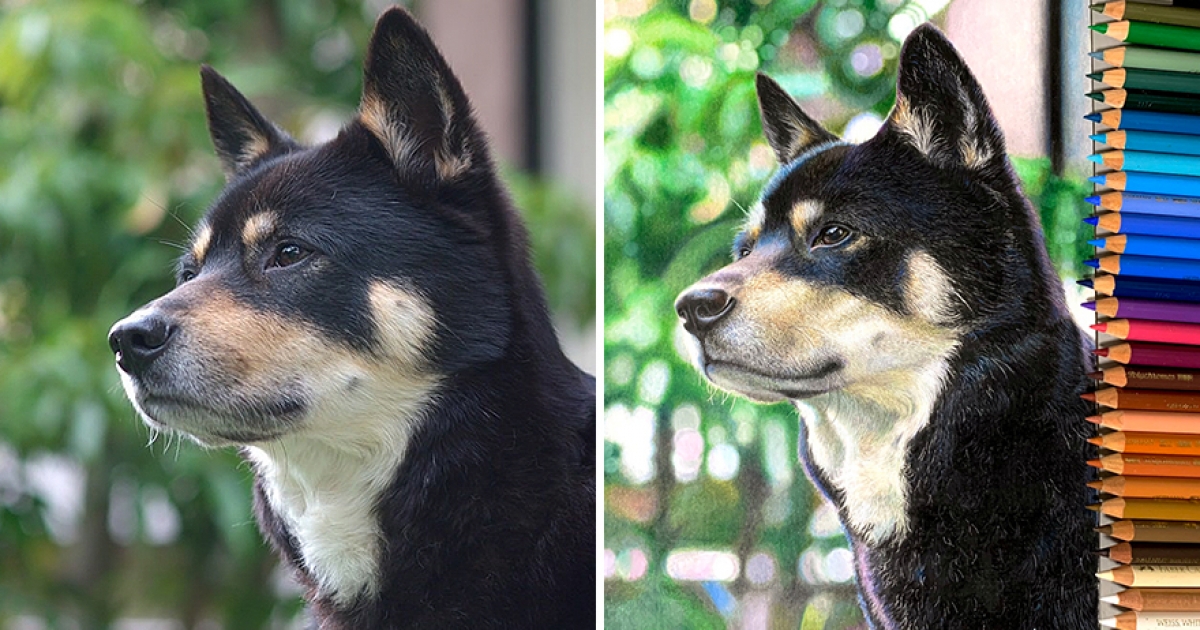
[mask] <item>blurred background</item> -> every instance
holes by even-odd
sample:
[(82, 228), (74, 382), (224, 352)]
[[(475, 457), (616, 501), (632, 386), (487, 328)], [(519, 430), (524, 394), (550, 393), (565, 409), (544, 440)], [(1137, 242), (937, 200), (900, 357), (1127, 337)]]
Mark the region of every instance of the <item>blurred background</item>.
[[(310, 143), (331, 137), (355, 113), (361, 82), (361, 60), (374, 19), (389, 3), (382, 0), (72, 0), (0, 0), (0, 629), (243, 629), (300, 627), (299, 593), (262, 542), (250, 512), (250, 470), (228, 451), (203, 451), (188, 441), (163, 436), (153, 444), (123, 395), (105, 338), (110, 324), (172, 286), (172, 261), (193, 225), (224, 183), (205, 126), (198, 71), (201, 62), (217, 67), (273, 120)], [(430, 30), (468, 91), (529, 226), (561, 334), (577, 363), (595, 371), (596, 9), (588, 3), (541, 0), (429, 0), (407, 3)]]
[(713, 390), (679, 356), (673, 300), (684, 287), (728, 262), (732, 237), (777, 164), (761, 133), (753, 73), (766, 71), (794, 95), (807, 113), (850, 140), (861, 141), (874, 135), (893, 103), (896, 66), (901, 41), (917, 24), (933, 19), (953, 41), (979, 79), (1007, 137), (1013, 164), (1046, 229), (1048, 248), (1075, 304), (1083, 299), (1073, 282), (1092, 250), (1080, 219), (1091, 211), (1081, 199), (1092, 189), (1083, 178), (1090, 174), (1085, 67), (1087, 4), (1029, 0), (604, 0), (604, 110), (605, 410), (605, 522), (604, 579), (606, 628), (708, 628), (834, 630), (865, 627), (857, 604), (850, 553), (833, 510), (815, 493), (797, 460), (797, 411), (788, 405), (762, 406)]

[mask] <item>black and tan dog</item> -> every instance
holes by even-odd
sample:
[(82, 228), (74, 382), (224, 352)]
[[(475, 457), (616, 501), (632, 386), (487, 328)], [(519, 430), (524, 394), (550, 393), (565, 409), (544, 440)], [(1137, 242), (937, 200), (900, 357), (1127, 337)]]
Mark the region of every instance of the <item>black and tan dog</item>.
[(310, 608), (322, 628), (593, 628), (595, 611), (594, 380), (565, 359), (552, 329), (540, 284), (529, 262), (524, 229), (499, 181), (466, 95), (425, 31), (400, 9), (382, 15), (371, 38), (359, 115), (329, 143), (307, 148), (288, 138), (215, 71), (204, 67), (202, 78), (212, 136), (229, 184), (207, 214), (179, 265), (177, 288), (117, 323), (109, 334), (126, 391), (147, 424), (183, 433), (208, 446), (237, 446), (254, 467), (257, 517), (263, 532), (307, 587)]
[(812, 480), (836, 506), (854, 553), (862, 607), (874, 629), (1095, 628), (1097, 616), (1093, 516), (1084, 508), (1089, 500), (1084, 390), (1085, 340), (1064, 307), (1064, 292), (1046, 254), (1040, 225), (1007, 162), (1002, 136), (978, 84), (945, 37), (928, 24), (910, 35), (901, 53), (896, 106), (877, 136), (857, 146), (841, 142), (810, 119), (776, 83), (760, 75), (758, 93), (766, 137), (782, 165), (734, 244), (734, 261), (683, 292), (676, 304), (700, 371), (717, 386), (758, 401), (795, 401), (801, 409), (804, 463)]

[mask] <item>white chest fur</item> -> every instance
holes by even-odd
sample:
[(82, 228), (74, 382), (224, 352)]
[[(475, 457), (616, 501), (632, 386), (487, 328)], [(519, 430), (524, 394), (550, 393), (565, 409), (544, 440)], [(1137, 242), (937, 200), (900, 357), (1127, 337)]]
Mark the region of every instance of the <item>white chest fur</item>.
[(941, 391), (947, 367), (946, 358), (938, 358), (919, 370), (884, 373), (869, 384), (859, 384), (797, 404), (806, 427), (812, 462), (843, 495), (849, 527), (869, 543), (877, 544), (895, 536), (903, 536), (909, 525), (907, 521), (908, 488), (905, 479), (905, 468), (909, 443), (918, 432), (928, 424), (932, 408)]

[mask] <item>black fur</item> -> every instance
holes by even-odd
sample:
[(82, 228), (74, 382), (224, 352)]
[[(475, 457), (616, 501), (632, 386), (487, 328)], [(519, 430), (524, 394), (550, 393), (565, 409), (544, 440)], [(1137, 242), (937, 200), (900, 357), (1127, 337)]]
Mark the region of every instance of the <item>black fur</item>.
[[(1093, 554), (1095, 517), (1084, 508), (1094, 497), (1089, 489), (1087, 404), (1078, 397), (1085, 389), (1086, 340), (1067, 313), (1062, 286), (1046, 255), (1040, 225), (1005, 157), (1003, 140), (977, 82), (946, 39), (928, 24), (914, 31), (902, 50), (898, 93), (927, 120), (933, 142), (922, 152), (893, 116), (876, 137), (860, 145), (825, 148), (799, 164), (787, 163), (833, 137), (802, 113), (772, 80), (760, 76), (759, 88), (765, 133), (785, 166), (762, 195), (766, 218), (761, 231), (738, 236), (734, 257), (750, 256), (758, 247), (784, 248), (768, 264), (785, 277), (838, 288), (904, 316), (916, 316), (905, 307), (906, 259), (915, 250), (927, 251), (949, 277), (961, 300), (954, 300), (953, 324), (963, 332), (928, 424), (898, 456), (906, 462), (908, 534), (874, 545), (848, 524), (846, 505), (856, 498), (841, 495), (804, 445), (806, 467), (815, 483), (839, 509), (855, 556), (863, 610), (873, 628), (920, 629), (1096, 628), (1098, 592)], [(796, 234), (787, 217), (793, 205), (804, 199), (821, 201), (826, 213), (807, 234)], [(809, 249), (821, 230), (833, 223), (848, 227), (853, 248)], [(797, 306), (797, 319), (820, 304)], [(794, 399), (813, 392), (782, 392)]]

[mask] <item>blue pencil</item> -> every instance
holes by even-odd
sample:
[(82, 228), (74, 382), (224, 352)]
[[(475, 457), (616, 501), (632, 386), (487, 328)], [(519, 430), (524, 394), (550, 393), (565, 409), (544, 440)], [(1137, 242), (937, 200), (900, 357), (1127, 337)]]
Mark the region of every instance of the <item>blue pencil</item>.
[(1189, 217), (1200, 217), (1200, 197), (1186, 197), (1116, 192), (1108, 192), (1090, 196), (1085, 199), (1088, 203), (1106, 210), (1166, 216)]
[(1200, 240), (1157, 236), (1121, 234), (1090, 240), (1089, 244), (1102, 248), (1114, 253), (1193, 260), (1200, 260)]
[(1200, 135), (1200, 116), (1195, 115), (1135, 110), (1111, 109), (1101, 112), (1094, 112), (1084, 116), (1087, 120), (1101, 123), (1113, 129), (1137, 130)]
[(1113, 274), (1120, 275), (1124, 274), (1154, 278), (1181, 280), (1200, 280), (1200, 261), (1137, 255), (1125, 255), (1117, 254), (1084, 261), (1085, 265)]
[(1117, 170), (1128, 170), (1153, 173), (1184, 175), (1193, 175), (1200, 174), (1200, 156), (1181, 155), (1140, 151), (1114, 150), (1089, 156), (1090, 161)]
[(1095, 278), (1076, 281), (1081, 285), (1095, 290), (1098, 294), (1121, 297), (1200, 303), (1200, 284), (1186, 281), (1159, 279), (1124, 275), (1118, 276), (1099, 274)]
[(1200, 135), (1189, 135), (1183, 134), (1128, 130), (1119, 130), (1089, 136), (1092, 140), (1098, 143), (1106, 144), (1117, 149), (1192, 155), (1200, 155)]
[(1200, 218), (1190, 218), (1170, 217), (1120, 212), (1116, 212), (1103, 215), (1085, 218), (1084, 222), (1109, 232), (1115, 233), (1170, 237), (1182, 239), (1200, 239)]
[(1187, 196), (1200, 196), (1200, 177), (1193, 177), (1132, 171), (1118, 171), (1092, 177), (1088, 181), (1122, 191)]

